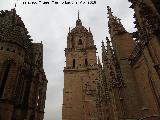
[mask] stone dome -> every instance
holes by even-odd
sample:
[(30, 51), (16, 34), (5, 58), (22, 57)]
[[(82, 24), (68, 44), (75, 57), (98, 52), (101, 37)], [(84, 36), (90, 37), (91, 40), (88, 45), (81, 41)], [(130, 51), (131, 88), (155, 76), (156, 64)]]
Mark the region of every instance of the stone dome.
[(30, 44), (31, 44), (32, 39), (31, 41), (30, 36), (29, 34), (28, 36), (28, 32), (27, 29), (26, 29), (24, 24), (20, 17), (16, 14), (16, 10), (14, 9), (10, 10), (12, 11), (4, 10), (6, 11), (0, 11), (0, 41), (3, 42), (9, 42), (14, 43), (20, 45), (18, 46), (26, 47)]

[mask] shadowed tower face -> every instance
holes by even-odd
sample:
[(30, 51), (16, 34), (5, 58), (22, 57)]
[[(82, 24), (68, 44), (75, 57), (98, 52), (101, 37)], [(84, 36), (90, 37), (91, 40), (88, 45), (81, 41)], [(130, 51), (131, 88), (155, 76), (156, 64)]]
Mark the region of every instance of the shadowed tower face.
[(43, 120), (44, 116), (45, 100), (46, 99), (47, 81), (45, 73), (43, 67), (43, 43), (33, 43), (23, 22), (20, 16), (18, 16), (15, 9), (11, 9), (11, 11), (5, 10), (0, 11), (0, 120)]
[(96, 48), (91, 31), (86, 29), (82, 24), (81, 20), (79, 18), (79, 12), (78, 15), (78, 19), (76, 22), (76, 27), (69, 31), (67, 39), (67, 48), (65, 49), (66, 63), (66, 67), (64, 67), (64, 87), (62, 115), (62, 120), (89, 120), (93, 119), (96, 120), (96, 108), (95, 95), (97, 75), (97, 65), (96, 52)]

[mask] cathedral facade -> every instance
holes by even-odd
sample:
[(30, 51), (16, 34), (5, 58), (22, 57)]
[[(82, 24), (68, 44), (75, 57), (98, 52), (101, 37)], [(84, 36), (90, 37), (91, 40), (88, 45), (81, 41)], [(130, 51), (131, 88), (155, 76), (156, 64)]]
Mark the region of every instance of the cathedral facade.
[(118, 18), (113, 15), (110, 7), (108, 7), (108, 19), (109, 17), (108, 25), (110, 38), (106, 37), (105, 44), (102, 40), (102, 64), (99, 58), (97, 64), (96, 53), (96, 49), (91, 32), (83, 27), (80, 19), (77, 20), (75, 28), (68, 33), (67, 42), (67, 47), (65, 50), (66, 62), (66, 66), (64, 69), (64, 96), (62, 116), (62, 120), (160, 120), (160, 50), (160, 4), (159, 0), (129, 0), (131, 4), (130, 8), (134, 9), (135, 27), (137, 31), (133, 33), (127, 32)]
[(32, 43), (32, 40), (28, 34), (28, 32), (23, 22), (20, 17), (16, 14), (16, 10), (12, 9), (11, 11), (6, 10), (4, 11), (0, 11), (0, 120), (43, 120), (44, 116), (44, 111), (46, 95), (47, 85), (47, 81), (43, 67), (43, 43)]
[(159, 120), (160, 118), (160, 55), (160, 16), (159, 12), (160, 8), (160, 2), (157, 0), (129, 0), (132, 4), (129, 8), (133, 8), (135, 12), (134, 16), (135, 20), (135, 26), (138, 30), (136, 32), (132, 33), (127, 32), (118, 18), (113, 15), (110, 7), (108, 7), (108, 17), (109, 19), (108, 24), (111, 42), (106, 36), (106, 47), (102, 41), (102, 60), (103, 66), (100, 62), (98, 63), (99, 69), (99, 80), (97, 83), (98, 87), (97, 91), (97, 100), (98, 120)]

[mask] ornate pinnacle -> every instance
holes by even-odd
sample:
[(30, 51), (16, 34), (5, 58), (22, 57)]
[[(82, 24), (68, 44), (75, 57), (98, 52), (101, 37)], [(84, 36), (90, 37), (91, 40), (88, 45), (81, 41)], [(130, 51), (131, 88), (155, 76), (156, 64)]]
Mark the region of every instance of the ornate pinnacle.
[(107, 49), (107, 54), (112, 54), (112, 50), (109, 39), (107, 38), (109, 37), (106, 37)]
[(107, 5), (108, 13), (106, 13), (110, 16), (108, 16), (109, 20), (109, 24), (108, 22), (109, 28), (110, 35), (111, 34), (115, 34), (119, 33), (126, 32), (126, 31), (122, 24), (121, 25), (121, 21), (119, 20), (122, 20), (112, 15), (114, 14), (111, 13), (114, 13), (110, 10), (112, 9), (108, 6)]
[(106, 38), (107, 48), (108, 49), (106, 50), (111, 49), (110, 42), (107, 36)]
[(118, 21), (121, 25), (121, 19), (119, 18), (117, 18)]
[(110, 42), (108, 37), (106, 37), (107, 45), (109, 44), (110, 46)]
[(105, 48), (103, 40), (102, 41), (102, 52), (105, 52)]
[(112, 13), (114, 13), (110, 10), (112, 9), (108, 6), (107, 7), (108, 13), (107, 14), (109, 15), (109, 19), (114, 19), (114, 17)]

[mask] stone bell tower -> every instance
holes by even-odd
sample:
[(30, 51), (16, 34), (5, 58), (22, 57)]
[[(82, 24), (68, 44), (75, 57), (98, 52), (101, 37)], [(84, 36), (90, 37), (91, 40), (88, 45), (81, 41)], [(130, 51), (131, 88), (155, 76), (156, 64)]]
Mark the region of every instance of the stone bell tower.
[(96, 89), (96, 81), (98, 76), (97, 74), (98, 66), (97, 68), (96, 48), (91, 31), (86, 29), (82, 24), (81, 20), (79, 18), (79, 12), (78, 14), (78, 19), (76, 22), (76, 27), (69, 31), (67, 39), (67, 48), (65, 48), (66, 63), (66, 67), (64, 67), (64, 82), (63, 101), (62, 116), (62, 120), (90, 120), (92, 119), (97, 120), (96, 117), (96, 103), (95, 99)]

